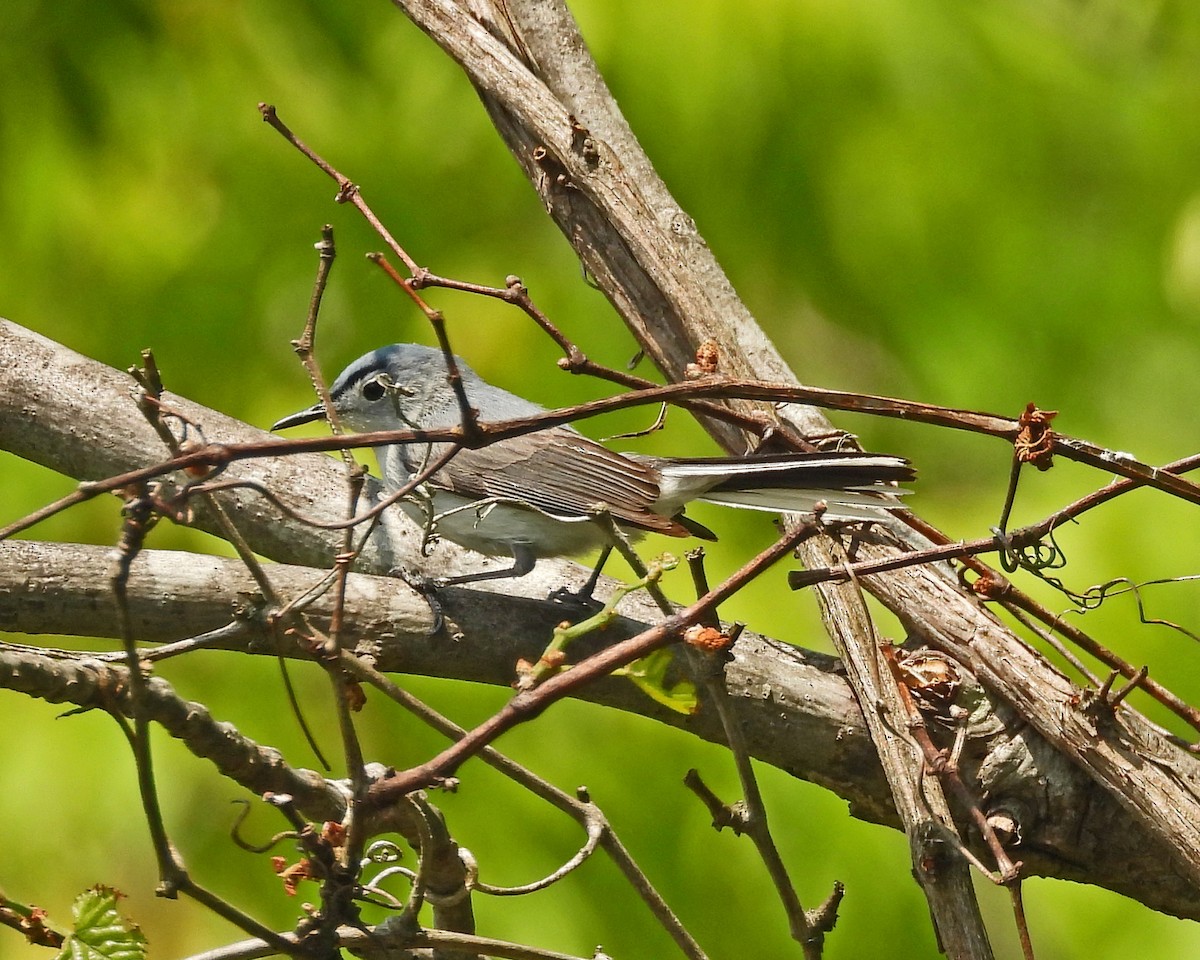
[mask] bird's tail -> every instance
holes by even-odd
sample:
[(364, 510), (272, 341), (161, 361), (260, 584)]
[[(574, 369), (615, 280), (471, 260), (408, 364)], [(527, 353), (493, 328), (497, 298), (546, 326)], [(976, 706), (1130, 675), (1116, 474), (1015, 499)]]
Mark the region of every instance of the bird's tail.
[(819, 501), (825, 502), (827, 519), (867, 520), (880, 519), (880, 511), (901, 508), (898, 496), (911, 492), (896, 485), (916, 478), (910, 462), (900, 457), (855, 452), (793, 454), (731, 458), (664, 459), (656, 461), (662, 478), (663, 501), (696, 499), (737, 507), (775, 512), (811, 512)]

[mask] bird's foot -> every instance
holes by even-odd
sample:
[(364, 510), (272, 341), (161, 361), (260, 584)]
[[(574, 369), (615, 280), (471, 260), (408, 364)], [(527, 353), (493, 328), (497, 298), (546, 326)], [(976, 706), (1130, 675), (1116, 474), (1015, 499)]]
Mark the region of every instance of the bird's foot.
[(439, 633), (445, 628), (446, 620), (444, 609), (437, 593), (444, 585), (445, 578), (431, 578), (416, 570), (406, 568), (402, 568), (396, 571), (396, 575), (424, 598), (429, 608), (433, 621), (428, 636), (433, 636)]
[(580, 609), (590, 615), (597, 613), (605, 606), (604, 602), (596, 598), (593, 594), (592, 589), (594, 585), (590, 583), (578, 590), (573, 590), (565, 586), (557, 588), (549, 593), (547, 600), (556, 603)]

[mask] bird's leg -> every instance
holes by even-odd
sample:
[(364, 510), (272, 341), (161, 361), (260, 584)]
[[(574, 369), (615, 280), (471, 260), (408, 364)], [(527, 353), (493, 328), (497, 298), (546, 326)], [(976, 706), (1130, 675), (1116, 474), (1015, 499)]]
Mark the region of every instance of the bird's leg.
[(499, 570), (486, 571), (449, 577), (429, 578), (417, 570), (407, 569), (399, 570), (395, 573), (423, 597), (429, 606), (434, 622), (430, 635), (440, 633), (446, 622), (443, 606), (437, 594), (442, 588), (467, 584), (487, 580), (519, 577), (528, 574), (536, 563), (536, 556), (529, 544), (515, 543), (511, 547), (514, 561), (513, 566)]
[[(513, 565), (501, 569), (482, 571), (448, 577), (428, 578), (411, 571), (405, 575), (406, 581), (424, 594), (439, 617), (441, 612), (434, 593), (445, 587), (465, 585), (484, 581), (517, 578), (525, 576), (532, 571), (538, 556), (530, 543), (517, 541), (510, 544), (513, 561)], [(612, 551), (612, 546), (605, 546), (601, 552), (594, 568), (585, 584), (577, 592), (564, 587), (552, 591), (548, 599), (558, 602), (573, 603), (586, 608), (591, 608), (600, 605), (593, 595), (605, 564)]]
[(593, 595), (604, 566), (614, 548), (610, 545), (606, 545), (602, 550), (588, 579), (578, 591), (573, 591), (565, 587), (558, 588), (551, 592), (548, 599), (562, 603), (573, 603), (588, 608), (593, 608), (603, 605)]
[(525, 576), (534, 568), (537, 558), (530, 544), (522, 541), (512, 542), (510, 547), (514, 561), (512, 566), (507, 568), (439, 578), (431, 581), (436, 588), (455, 586), (489, 580), (515, 578)]
[(440, 632), (446, 623), (443, 606), (438, 594), (444, 587), (459, 586), (489, 580), (521, 577), (529, 573), (536, 562), (536, 557), (528, 547), (519, 550), (514, 546), (514, 561), (513, 566), (498, 570), (484, 571), (450, 577), (429, 578), (418, 571), (407, 570), (400, 573), (401, 578), (410, 586), (422, 595), (429, 607), (435, 622), (430, 632), (431, 636)]

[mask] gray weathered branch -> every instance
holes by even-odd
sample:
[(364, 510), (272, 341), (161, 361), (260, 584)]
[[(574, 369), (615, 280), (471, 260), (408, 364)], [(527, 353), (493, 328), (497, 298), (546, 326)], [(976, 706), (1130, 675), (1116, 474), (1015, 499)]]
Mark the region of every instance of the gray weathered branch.
[[(716, 340), (723, 372), (788, 382), (792, 374), (740, 301), (704, 241), (658, 179), (599, 76), (565, 6), (558, 0), (476, 0), (468, 6), (451, 0), (393, 0), (453, 58), (477, 86), (495, 122), (550, 213), (648, 353), (670, 379), (680, 379), (701, 342)], [(1016, 708), (1029, 724), (1071, 759), (1150, 830), (1173, 855), (1173, 868), (1200, 885), (1200, 761), (1162, 738), (1138, 713), (1124, 707), (1114, 713), (1100, 707), (940, 570), (928, 566), (865, 579), (864, 586), (900, 618), (911, 632), (969, 666), (988, 689)], [(811, 435), (828, 434), (828, 425), (810, 409), (792, 407), (780, 412), (782, 420)], [(710, 431), (731, 450), (745, 442), (727, 427), (709, 423)], [(838, 643), (868, 644), (869, 638), (842, 634), (846, 625), (830, 620), (828, 626)], [(887, 556), (897, 548), (867, 544), (859, 558)], [(843, 606), (833, 595), (842, 588), (822, 586), (826, 610)], [(813, 544), (805, 558), (819, 560), (821, 547)], [(508, 40), (498, 42), (483, 24)], [(913, 533), (908, 548), (923, 542)]]
[[(1166, 854), (1129, 815), (1030, 733), (1010, 714), (992, 713), (980, 699), (966, 764), (993, 802), (1019, 811), (1026, 838), (1021, 853), (1033, 873), (1077, 879), (1118, 890), (1164, 911), (1200, 918), (1200, 894), (1181, 877), (1161, 870)], [(894, 809), (861, 713), (834, 660), (746, 632), (727, 671), (734, 705), (754, 755), (798, 777), (819, 783), (847, 798), (856, 817), (896, 825)], [(95, 479), (159, 461), (162, 446), (129, 397), (130, 378), (8, 323), (0, 322), (0, 360), (8, 374), (0, 383), (0, 445), (52, 467)], [(427, 604), (401, 581), (355, 573), (348, 584), (348, 637), (382, 669), (508, 685), (516, 658), (536, 656), (562, 610), (541, 600), (552, 578), (510, 582), (503, 593), (453, 589), (444, 593), (445, 608), (470, 642), (431, 636)], [(165, 643), (203, 634), (242, 618), (249, 630), (213, 646), (264, 654), (275, 653), (254, 615), (260, 599), (252, 578), (235, 560), (149, 550), (136, 559), (128, 589), (131, 621), (143, 643)], [(10, 541), (0, 544), (0, 629), (16, 632), (116, 637), (120, 632), (110, 591), (111, 551), (101, 547)], [(274, 564), (267, 570), (282, 598), (299, 596), (323, 580), (332, 536), (280, 517), (262, 503), (231, 492), (222, 495), (256, 550), (277, 560), (312, 561), (317, 567)], [(269, 481), (276, 493), (315, 516), (335, 518), (345, 502), (342, 466), (332, 458), (304, 456), (237, 466)], [(717, 742), (721, 734), (710, 716), (684, 718), (658, 707), (625, 682), (613, 680), (588, 691), (596, 701), (668, 722)], [(249, 441), (260, 432), (180, 398), (170, 398), (214, 439)], [(30, 690), (28, 675), (14, 670), (0, 680), (37, 696), (62, 696), (54, 681)], [(645, 624), (634, 619), (617, 621), (599, 643), (631, 635)], [(386, 570), (382, 551), (366, 556), (362, 569)], [(319, 622), (330, 610), (324, 597), (308, 609)], [(398, 520), (394, 536), (401, 547), (413, 540)], [(41, 661), (42, 648), (30, 648), (29, 659)]]

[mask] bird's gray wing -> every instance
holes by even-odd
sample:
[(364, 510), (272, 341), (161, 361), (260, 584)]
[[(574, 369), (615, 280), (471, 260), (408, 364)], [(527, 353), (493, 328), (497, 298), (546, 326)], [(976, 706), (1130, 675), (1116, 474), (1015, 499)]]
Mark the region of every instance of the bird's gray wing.
[(498, 497), (523, 503), (566, 520), (584, 519), (600, 505), (606, 507), (617, 521), (636, 528), (678, 536), (689, 536), (685, 527), (652, 509), (660, 494), (656, 469), (614, 452), (570, 429), (552, 428), (475, 449), (463, 450), (433, 477), (432, 483), (466, 497)]

